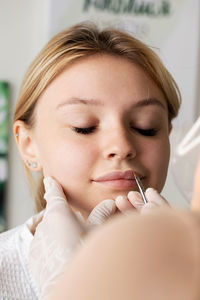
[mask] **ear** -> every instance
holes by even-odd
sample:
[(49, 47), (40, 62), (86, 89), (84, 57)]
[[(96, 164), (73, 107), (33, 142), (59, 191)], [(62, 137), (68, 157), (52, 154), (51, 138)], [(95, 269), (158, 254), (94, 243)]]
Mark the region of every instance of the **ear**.
[(32, 130), (22, 121), (20, 120), (16, 120), (13, 126), (13, 130), (18, 149), (22, 158), (22, 159), (27, 167), (32, 171), (41, 171), (42, 167), (39, 160), (39, 156), (37, 151), (37, 147), (34, 140)]

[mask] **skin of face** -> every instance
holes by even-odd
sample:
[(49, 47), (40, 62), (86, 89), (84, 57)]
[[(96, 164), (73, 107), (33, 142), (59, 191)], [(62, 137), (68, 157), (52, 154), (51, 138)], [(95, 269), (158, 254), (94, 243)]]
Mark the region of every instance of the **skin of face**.
[(100, 177), (113, 172), (123, 172), (132, 170), (139, 175), (145, 188), (152, 187), (161, 192), (166, 179), (170, 152), (169, 139), (170, 126), (168, 120), (168, 113), (166, 101), (161, 91), (145, 72), (137, 65), (124, 58), (104, 54), (106, 55), (96, 55), (81, 59), (73, 63), (57, 76), (45, 90), (39, 99), (34, 112), (35, 124), (31, 131), (38, 158), (43, 169), (44, 176), (51, 176), (60, 183), (72, 208), (80, 211), (86, 216), (101, 201), (107, 199), (114, 199), (119, 195), (126, 195), (131, 190), (138, 190), (135, 181), (119, 180), (113, 180), (97, 181)]

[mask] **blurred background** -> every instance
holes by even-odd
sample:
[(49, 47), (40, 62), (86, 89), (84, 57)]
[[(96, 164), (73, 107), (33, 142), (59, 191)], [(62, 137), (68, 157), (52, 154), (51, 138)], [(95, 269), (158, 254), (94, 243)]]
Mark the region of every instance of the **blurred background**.
[[(200, 52), (199, 44), (200, 26), (200, 0), (64, 0), (0, 0), (0, 231), (11, 228), (22, 223), (34, 213), (34, 207), (22, 165), (12, 134), (12, 124), (13, 114), (21, 82), (28, 66), (40, 50), (53, 35), (59, 31), (78, 22), (86, 20), (94, 21), (101, 27), (111, 25), (126, 30), (152, 47), (158, 54), (175, 79), (182, 93), (183, 102), (179, 116), (173, 123), (174, 129), (171, 135), (171, 148), (172, 154), (178, 142), (200, 114), (200, 93), (199, 80), (200, 70), (199, 66)], [(171, 161), (165, 188), (162, 193), (173, 206), (184, 207), (189, 207), (189, 203), (179, 191), (173, 178)]]

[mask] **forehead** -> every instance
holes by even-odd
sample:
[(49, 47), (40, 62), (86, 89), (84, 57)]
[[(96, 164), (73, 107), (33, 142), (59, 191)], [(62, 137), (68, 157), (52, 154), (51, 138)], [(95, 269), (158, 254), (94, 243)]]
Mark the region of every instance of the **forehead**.
[(132, 98), (138, 100), (141, 98), (147, 99), (152, 97), (157, 98), (167, 107), (167, 105), (163, 94), (146, 72), (138, 65), (125, 58), (117, 56), (105, 54), (95, 55), (79, 59), (75, 61), (64, 69), (61, 74), (58, 75), (45, 90), (40, 98), (40, 102), (48, 101), (48, 104), (51, 105), (51, 100), (53, 97), (53, 105), (60, 101), (64, 101), (67, 97), (84, 98), (82, 99), (93, 98), (98, 99), (107, 103), (114, 102), (110, 100), (116, 99), (117, 103), (118, 101), (127, 102), (125, 100)]

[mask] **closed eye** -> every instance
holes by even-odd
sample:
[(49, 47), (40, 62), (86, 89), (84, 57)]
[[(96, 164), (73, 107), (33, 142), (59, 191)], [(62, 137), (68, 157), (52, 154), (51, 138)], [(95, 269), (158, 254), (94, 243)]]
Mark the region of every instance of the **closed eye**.
[(94, 132), (96, 128), (96, 126), (90, 126), (92, 127), (87, 127), (83, 128), (75, 127), (72, 128), (75, 132), (79, 134), (83, 134), (85, 135), (90, 134)]
[(152, 127), (152, 129), (148, 129), (134, 128), (139, 134), (146, 136), (151, 136), (149, 137), (154, 136), (157, 134), (158, 130), (157, 129), (153, 129)]
[[(92, 133), (96, 130), (97, 126), (92, 126), (90, 127), (74, 127), (72, 128), (76, 133), (81, 134), (87, 135)], [(134, 128), (134, 130), (135, 130), (140, 134), (146, 136), (155, 136), (157, 134), (158, 130), (156, 129), (148, 129)]]

